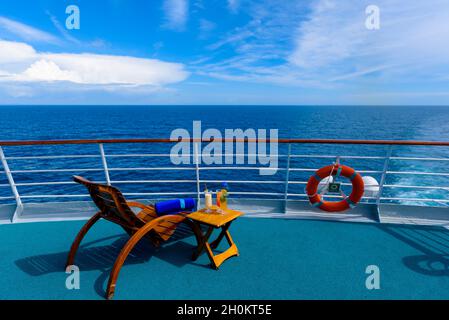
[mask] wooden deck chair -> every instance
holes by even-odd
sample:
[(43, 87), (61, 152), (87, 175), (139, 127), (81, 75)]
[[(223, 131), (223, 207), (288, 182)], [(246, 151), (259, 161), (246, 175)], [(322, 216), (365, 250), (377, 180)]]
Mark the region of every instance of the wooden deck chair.
[[(119, 254), (111, 271), (106, 292), (106, 296), (109, 300), (113, 297), (117, 280), (120, 270), (128, 255), (137, 243), (144, 237), (148, 239), (154, 246), (158, 246), (172, 236), (177, 226), (182, 222), (187, 223), (192, 229), (198, 242), (201, 232), (196, 225), (186, 218), (187, 212), (183, 212), (173, 215), (166, 215), (158, 217), (152, 205), (145, 205), (138, 202), (128, 202), (117, 188), (92, 182), (80, 176), (74, 176), (74, 181), (83, 185), (87, 188), (93, 201), (99, 209), (97, 213), (89, 219), (79, 232), (72, 245), (67, 259), (66, 268), (74, 263), (75, 256), (78, 248), (83, 238), (90, 228), (101, 218), (110, 221), (119, 225), (129, 234), (130, 238), (124, 246)], [(132, 211), (131, 207), (140, 208), (140, 212), (136, 214)]]

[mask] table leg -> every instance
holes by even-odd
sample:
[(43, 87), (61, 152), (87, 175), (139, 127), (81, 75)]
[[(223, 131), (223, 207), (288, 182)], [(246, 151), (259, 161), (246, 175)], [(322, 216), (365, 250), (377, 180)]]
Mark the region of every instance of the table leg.
[[(216, 240), (214, 240), (209, 246), (209, 243), (206, 243), (206, 248), (212, 263), (212, 266), (217, 270), (221, 264), (230, 257), (239, 255), (238, 249), (231, 236), (229, 230), (228, 230), (232, 222), (230, 222), (223, 226), (221, 231), (219, 235)], [(225, 236), (229, 245), (228, 249), (221, 253), (214, 256), (211, 248), (215, 249), (219, 245), (223, 238)]]
[(217, 265), (215, 258), (209, 243), (207, 242), (206, 241), (205, 246), (206, 252), (208, 256), (211, 263), (212, 269), (213, 267), (216, 271), (217, 270), (219, 265)]
[(201, 254), (204, 249), (205, 246), (208, 245), (207, 241), (208, 241), (212, 233), (214, 228), (213, 227), (209, 227), (205, 234), (203, 235), (200, 230), (200, 234), (198, 238), (199, 242), (198, 241), (198, 246), (196, 250), (193, 254), (192, 259), (193, 260), (195, 261)]
[[(210, 243), (210, 245), (212, 249), (216, 249), (222, 240), (223, 238), (226, 234), (227, 233), (231, 223), (230, 222), (228, 223), (222, 227), (221, 231), (219, 235), (214, 241)], [(231, 243), (230, 244), (231, 246)]]
[[(234, 242), (228, 230), (231, 224), (231, 221), (221, 228), (221, 231), (218, 237), (211, 243), (208, 242), (211, 235), (214, 229), (213, 227), (209, 227), (205, 234), (199, 233), (198, 236), (198, 246), (192, 257), (193, 260), (196, 260), (201, 254), (205, 250), (211, 262), (212, 267), (217, 270), (222, 263), (229, 258), (233, 256), (238, 256), (239, 254), (237, 247)], [(230, 247), (222, 253), (216, 255), (211, 251), (217, 247), (225, 236)]]
[(226, 260), (231, 257), (240, 255), (239, 254), (238, 249), (236, 245), (233, 241), (231, 236), (228, 230), (226, 230), (225, 233), (226, 238), (230, 247), (225, 251), (217, 255), (213, 255), (209, 245), (207, 242), (206, 247), (211, 254), (212, 266), (216, 269)]

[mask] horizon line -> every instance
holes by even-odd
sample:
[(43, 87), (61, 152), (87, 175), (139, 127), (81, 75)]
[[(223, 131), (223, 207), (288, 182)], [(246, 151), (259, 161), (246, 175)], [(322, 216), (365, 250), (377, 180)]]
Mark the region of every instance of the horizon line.
[(39, 107), (43, 107), (47, 106), (52, 107), (62, 107), (85, 106), (92, 106), (127, 107), (133, 106), (144, 107), (161, 106), (174, 107), (187, 106), (185, 107), (193, 106), (191, 107), (212, 106), (228, 106), (259, 107), (263, 106), (270, 107), (321, 107), (325, 106), (332, 107), (342, 107), (340, 106), (348, 107), (352, 106), (363, 107), (449, 107), (449, 104), (212, 104), (214, 103), (208, 104), (107, 104), (103, 103), (97, 104), (58, 104), (52, 103), (50, 104), (0, 104), (0, 107), (30, 107), (34, 106)]

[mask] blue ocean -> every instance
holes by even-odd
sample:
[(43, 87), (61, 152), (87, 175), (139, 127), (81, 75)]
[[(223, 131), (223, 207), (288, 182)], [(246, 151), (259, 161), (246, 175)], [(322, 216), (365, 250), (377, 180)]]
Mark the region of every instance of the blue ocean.
[[(203, 131), (210, 128), (217, 129), (224, 134), (224, 129), (278, 129), (279, 138), (369, 139), (449, 141), (449, 107), (413, 106), (382, 107), (370, 106), (0, 106), (0, 140), (108, 139), (141, 138), (169, 138), (172, 131), (179, 128), (192, 132), (193, 121), (201, 121)], [(85, 194), (84, 190), (77, 184), (33, 185), (40, 182), (70, 182), (72, 174), (82, 175), (97, 181), (105, 181), (98, 144), (90, 145), (18, 146), (2, 147), (24, 202), (55, 201), (52, 195), (68, 195)], [(169, 183), (143, 183), (133, 184), (126, 182), (132, 180), (195, 180), (195, 170), (161, 171), (110, 170), (111, 179), (125, 193), (150, 192), (196, 192), (196, 184), (191, 182)], [(267, 192), (275, 194), (284, 192), (285, 171), (279, 170), (274, 176), (261, 176), (257, 170), (203, 170), (199, 179), (209, 181), (230, 181), (230, 189), (236, 193), (248, 191)], [(438, 161), (390, 160), (389, 170), (440, 173), (447, 175), (388, 175), (385, 183), (393, 185), (449, 187), (449, 161)], [(388, 146), (292, 144), (292, 155), (365, 156), (385, 156)], [(173, 166), (169, 157), (124, 157), (107, 157), (108, 168), (145, 168)], [(105, 155), (170, 153), (171, 144), (105, 144)], [(449, 189), (385, 188), (383, 195), (393, 197), (448, 199)], [(408, 157), (449, 158), (449, 147), (398, 147), (393, 148), (393, 156)], [(315, 169), (332, 163), (336, 159), (328, 158), (309, 158), (300, 156), (291, 159), (291, 168), (302, 168)], [(384, 159), (352, 159), (341, 160), (357, 170), (382, 170)], [(4, 171), (0, 168), (0, 197), (12, 196)], [(44, 156), (51, 155), (95, 155), (91, 158), (40, 158), (34, 159), (17, 157)], [(290, 172), (291, 181), (306, 181), (312, 172)], [(292, 194), (304, 193), (304, 184), (292, 184), (287, 191)], [(243, 180), (279, 181), (275, 184), (231, 182)], [(279, 157), (279, 168), (286, 168), (286, 157)], [(286, 155), (287, 145), (279, 145), (279, 153)], [(209, 182), (208, 188), (212, 189), (220, 187), (218, 182)], [(46, 172), (53, 169), (71, 169), (72, 171)], [(370, 175), (380, 181), (380, 174), (374, 173)], [(0, 199), (1, 203), (14, 201), (14, 199)], [(75, 200), (70, 198), (57, 198), (57, 201)], [(83, 169), (100, 169), (95, 172)]]

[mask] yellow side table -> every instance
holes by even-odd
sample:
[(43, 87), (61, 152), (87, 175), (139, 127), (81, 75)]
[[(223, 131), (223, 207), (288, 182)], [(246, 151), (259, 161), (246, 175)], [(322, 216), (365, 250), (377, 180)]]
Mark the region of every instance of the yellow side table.
[[(233, 241), (229, 231), (229, 227), (234, 220), (243, 215), (243, 212), (228, 209), (224, 210), (214, 207), (210, 209), (201, 209), (186, 216), (194, 222), (197, 226), (197, 230), (201, 230), (201, 225), (206, 225), (208, 228), (205, 234), (199, 234), (199, 241), (197, 249), (193, 256), (193, 260), (196, 260), (205, 249), (211, 262), (212, 267), (216, 269), (227, 259), (233, 256), (237, 256), (239, 255), (237, 247)], [(211, 250), (217, 248), (224, 236), (227, 240), (230, 247), (225, 251), (215, 256)], [(209, 243), (209, 239), (214, 229), (221, 229), (221, 232), (213, 242)]]

